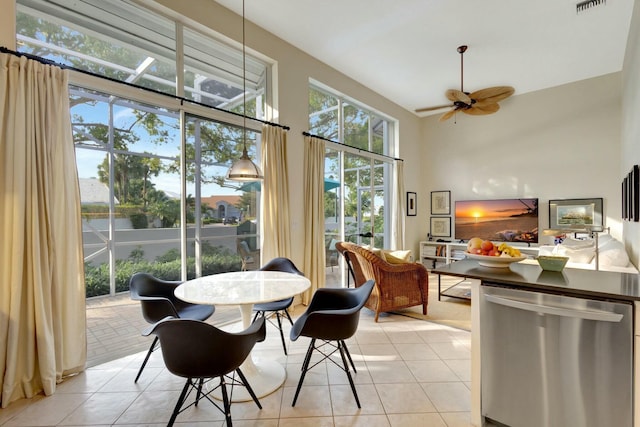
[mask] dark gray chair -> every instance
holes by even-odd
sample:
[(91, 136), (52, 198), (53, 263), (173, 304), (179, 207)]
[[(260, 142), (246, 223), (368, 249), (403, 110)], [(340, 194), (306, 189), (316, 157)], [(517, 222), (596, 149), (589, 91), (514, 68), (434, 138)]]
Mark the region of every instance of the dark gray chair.
[[(265, 314), (270, 313), (275, 314), (277, 322), (276, 326), (279, 330), (285, 355), (287, 354), (286, 344), (282, 324), (282, 316), (282, 312), (293, 326), (293, 322), (287, 309), (292, 305), (294, 297), (285, 299), (266, 303), (259, 303), (254, 305), (253, 310), (255, 312), (254, 321), (260, 316), (268, 317)], [(273, 259), (259, 269), (262, 271), (278, 271), (296, 274), (305, 276), (295, 265), (290, 259), (283, 257), (278, 257)]]
[[(143, 317), (148, 323), (153, 324), (167, 317), (172, 317), (205, 321), (215, 312), (215, 307), (211, 305), (206, 305), (192, 304), (181, 300), (174, 296), (174, 289), (183, 282), (176, 281), (168, 281), (159, 279), (147, 273), (136, 273), (131, 277), (129, 282), (130, 296), (132, 300), (140, 301)], [(155, 337), (138, 372), (134, 382), (137, 382), (153, 351), (157, 349), (158, 341), (158, 337)]]
[[(290, 336), (293, 342), (301, 336), (311, 337), (311, 340), (302, 367), (300, 377), (292, 404), (294, 407), (306, 374), (309, 370), (325, 359), (330, 361), (343, 370), (347, 376), (358, 407), (362, 408), (355, 387), (347, 362), (347, 358), (355, 374), (356, 369), (344, 340), (354, 335), (358, 327), (360, 311), (369, 297), (375, 284), (374, 280), (370, 280), (356, 288), (320, 288), (315, 292), (307, 309), (294, 323)], [(309, 366), (314, 349), (322, 355), (322, 359)], [(329, 357), (339, 351), (342, 361), (342, 366)], [(321, 340), (321, 344), (316, 345), (317, 340)]]
[[(231, 410), (231, 403), (233, 395), (233, 387), (237, 385), (244, 386), (258, 407), (263, 408), (239, 366), (249, 355), (256, 343), (264, 340), (266, 331), (264, 318), (259, 319), (242, 332), (232, 333), (221, 330), (210, 324), (196, 320), (167, 318), (148, 328), (142, 335), (155, 334), (159, 339), (164, 362), (168, 370), (176, 375), (187, 379), (167, 425), (172, 427), (178, 415), (201, 400), (206, 399), (225, 414), (227, 427), (232, 427)], [(210, 397), (211, 392), (221, 389), (223, 408)], [(196, 391), (196, 398), (190, 403), (186, 403), (192, 391)], [(203, 389), (204, 385), (217, 380), (218, 384), (214, 383)], [(231, 390), (227, 391), (227, 384), (231, 384)], [(239, 378), (229, 375), (235, 372)]]

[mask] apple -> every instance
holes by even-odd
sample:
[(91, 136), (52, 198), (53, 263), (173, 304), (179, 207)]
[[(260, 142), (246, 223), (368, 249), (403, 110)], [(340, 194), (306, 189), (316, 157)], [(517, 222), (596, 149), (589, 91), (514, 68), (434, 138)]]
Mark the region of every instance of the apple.
[(477, 253), (473, 250), (477, 249), (480, 249), (483, 241), (482, 239), (478, 237), (474, 237), (469, 240), (467, 247), (467, 252), (472, 253)]
[(484, 251), (489, 252), (493, 250), (494, 249), (494, 245), (491, 241), (487, 240), (483, 240), (481, 244), (481, 249)]

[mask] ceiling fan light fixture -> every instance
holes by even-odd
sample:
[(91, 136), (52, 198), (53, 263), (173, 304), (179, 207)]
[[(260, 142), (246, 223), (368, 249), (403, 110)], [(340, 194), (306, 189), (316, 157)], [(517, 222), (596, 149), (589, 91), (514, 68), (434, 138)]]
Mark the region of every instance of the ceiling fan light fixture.
[(483, 89), (469, 93), (464, 91), (464, 66), (463, 57), (468, 48), (465, 44), (457, 47), (457, 51), (460, 55), (460, 90), (454, 89), (450, 89), (445, 92), (446, 97), (452, 104), (416, 109), (417, 113), (449, 108), (450, 110), (442, 114), (439, 121), (445, 121), (454, 116), (458, 110), (469, 115), (482, 115), (493, 114), (499, 110), (498, 102), (511, 96), (515, 91), (513, 87), (509, 86), (498, 86)]

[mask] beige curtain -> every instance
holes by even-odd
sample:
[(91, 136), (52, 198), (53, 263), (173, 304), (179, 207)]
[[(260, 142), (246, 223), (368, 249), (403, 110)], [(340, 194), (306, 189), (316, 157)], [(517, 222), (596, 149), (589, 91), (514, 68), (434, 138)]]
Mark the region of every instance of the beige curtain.
[(395, 190), (396, 200), (392, 208), (391, 247), (393, 249), (405, 249), (405, 226), (406, 204), (406, 196), (404, 184), (404, 176), (403, 161), (399, 159), (395, 160), (394, 174)]
[(304, 157), (304, 191), (304, 211), (306, 240), (304, 258), (304, 271), (306, 276), (312, 283), (311, 287), (303, 296), (303, 304), (308, 304), (315, 290), (325, 286), (325, 254), (324, 235), (325, 229), (324, 206), (324, 172), (325, 144), (322, 139), (305, 136)]
[(281, 127), (265, 124), (262, 128), (262, 153), (263, 171), (265, 176), (262, 188), (262, 208), (263, 228), (262, 257), (263, 263), (271, 259), (279, 256), (291, 258), (290, 249), (290, 232), (288, 178), (286, 149), (287, 139), (287, 131)]
[(31, 397), (43, 390), (47, 396), (54, 393), (57, 384), (64, 375), (82, 370), (86, 361), (86, 319), (79, 190), (71, 130), (66, 71), (25, 58), (0, 53), (0, 216), (0, 374), (1, 404), (3, 408), (16, 398)]

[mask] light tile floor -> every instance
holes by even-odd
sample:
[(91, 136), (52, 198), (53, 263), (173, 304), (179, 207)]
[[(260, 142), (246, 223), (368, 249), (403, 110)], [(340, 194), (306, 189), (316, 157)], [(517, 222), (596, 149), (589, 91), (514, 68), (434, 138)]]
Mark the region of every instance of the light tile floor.
[[(371, 311), (363, 308), (358, 333), (347, 342), (358, 371), (354, 378), (363, 409), (358, 409), (344, 373), (330, 363), (323, 362), (308, 373), (296, 406), (290, 407), (309, 339), (304, 338), (288, 343), (289, 357), (284, 355), (277, 330), (269, 324), (265, 342), (256, 344), (253, 355), (277, 360), (286, 367), (287, 377), (284, 385), (273, 393), (260, 399), (263, 409), (259, 410), (252, 401), (232, 404), (232, 415), (235, 426), (285, 427), (324, 426), (376, 427), (381, 426), (419, 426), (448, 427), (469, 426), (470, 410), (470, 332), (398, 315), (382, 315), (377, 324)], [(164, 367), (160, 352), (155, 352), (137, 384), (133, 381), (145, 353), (141, 352), (96, 365), (58, 385), (56, 393), (48, 397), (41, 396), (14, 402), (0, 412), (0, 426), (161, 426), (166, 424), (183, 384), (183, 379), (173, 376)], [(209, 403), (204, 401), (197, 407), (192, 407), (177, 418), (176, 426), (224, 426), (223, 415)], [(223, 328), (237, 331), (240, 324), (234, 323)]]

